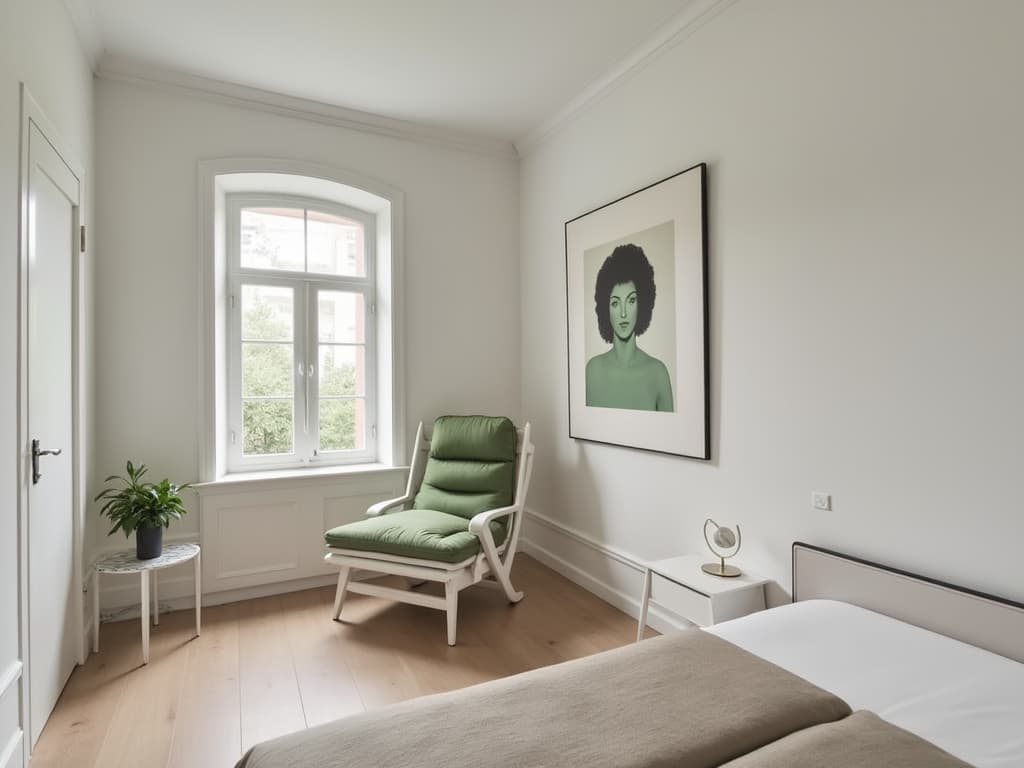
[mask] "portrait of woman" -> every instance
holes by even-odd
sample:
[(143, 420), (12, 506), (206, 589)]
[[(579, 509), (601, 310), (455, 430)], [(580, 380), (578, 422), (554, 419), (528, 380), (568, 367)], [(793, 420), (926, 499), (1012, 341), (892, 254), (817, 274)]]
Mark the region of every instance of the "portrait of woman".
[(638, 346), (637, 339), (649, 329), (652, 320), (656, 296), (654, 269), (640, 246), (630, 243), (617, 246), (601, 265), (595, 282), (594, 305), (600, 336), (611, 348), (587, 360), (585, 376), (586, 406), (596, 407), (674, 412), (672, 386), (668, 370), (662, 361), (648, 354)]

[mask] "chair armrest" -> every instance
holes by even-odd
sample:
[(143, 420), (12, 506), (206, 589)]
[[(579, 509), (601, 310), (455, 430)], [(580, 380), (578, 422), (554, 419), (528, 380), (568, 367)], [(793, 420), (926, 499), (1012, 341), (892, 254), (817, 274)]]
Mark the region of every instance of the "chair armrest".
[(368, 507), (366, 514), (369, 517), (374, 517), (382, 515), (387, 510), (393, 507), (401, 505), (411, 501), (411, 497), (408, 495), (376, 503)]
[(477, 514), (470, 520), (469, 527), (469, 531), (479, 537), (485, 532), (490, 535), (489, 523), (494, 520), (514, 513), (519, 510), (519, 506), (513, 505), (484, 511)]

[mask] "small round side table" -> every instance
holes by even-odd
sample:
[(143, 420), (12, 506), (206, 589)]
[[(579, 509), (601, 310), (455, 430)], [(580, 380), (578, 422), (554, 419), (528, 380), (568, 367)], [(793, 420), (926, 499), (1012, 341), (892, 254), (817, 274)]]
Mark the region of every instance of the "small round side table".
[(136, 559), (134, 551), (118, 552), (103, 558), (95, 564), (93, 578), (93, 652), (99, 652), (99, 586), (101, 573), (121, 574), (140, 573), (142, 643), (143, 663), (149, 664), (149, 629), (150, 575), (152, 571), (153, 625), (159, 625), (158, 574), (159, 570), (194, 560), (195, 578), (195, 610), (196, 636), (200, 636), (201, 622), (201, 554), (199, 545), (190, 543), (178, 543), (164, 546), (160, 557), (144, 560)]

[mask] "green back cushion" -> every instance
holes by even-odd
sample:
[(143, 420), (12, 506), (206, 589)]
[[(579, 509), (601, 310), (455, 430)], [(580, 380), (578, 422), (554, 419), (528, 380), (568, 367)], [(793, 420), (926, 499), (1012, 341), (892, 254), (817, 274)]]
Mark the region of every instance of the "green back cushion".
[(514, 424), (506, 417), (465, 416), (442, 416), (435, 421), (424, 478), (412, 508), (438, 511), (469, 518), (482, 511), (512, 504), (514, 490), (516, 433)]

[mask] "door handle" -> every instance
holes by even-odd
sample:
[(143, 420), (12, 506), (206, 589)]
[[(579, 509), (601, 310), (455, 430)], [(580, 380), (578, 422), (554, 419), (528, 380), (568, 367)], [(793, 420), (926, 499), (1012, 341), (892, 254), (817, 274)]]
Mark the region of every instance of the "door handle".
[(62, 449), (39, 449), (39, 439), (32, 439), (32, 471), (33, 469), (32, 484), (34, 485), (38, 483), (42, 476), (39, 470), (39, 457), (49, 455), (54, 456), (58, 456), (62, 454)]

